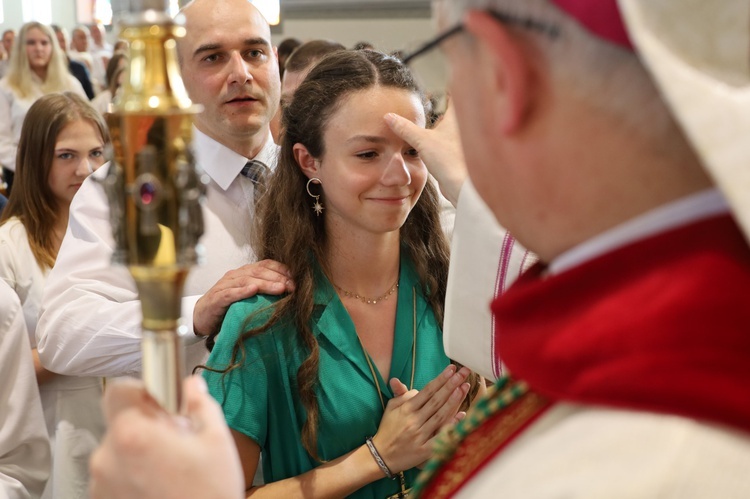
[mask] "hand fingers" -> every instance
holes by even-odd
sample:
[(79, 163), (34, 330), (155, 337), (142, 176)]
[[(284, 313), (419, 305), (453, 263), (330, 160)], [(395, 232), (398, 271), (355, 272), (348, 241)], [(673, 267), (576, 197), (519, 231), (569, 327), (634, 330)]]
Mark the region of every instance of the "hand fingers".
[(272, 260), (264, 260), (252, 264), (248, 264), (228, 272), (197, 301), (193, 313), (193, 330), (196, 334), (205, 336), (215, 332), (218, 328), (229, 306), (238, 301), (260, 294), (268, 294), (275, 295), (294, 290), (294, 285), (289, 276), (289, 272), (286, 266)]
[(255, 296), (258, 292), (257, 286), (251, 285), (250, 286), (234, 287), (215, 292), (209, 295), (204, 295), (200, 304), (196, 304), (196, 310), (194, 313), (200, 313), (202, 316), (219, 318), (219, 320), (223, 319), (227, 309), (234, 303), (241, 300)]
[(89, 496), (93, 499), (98, 499), (107, 497), (103, 490), (104, 481), (103, 476), (105, 469), (111, 469), (112, 467), (108, 462), (111, 458), (106, 450), (110, 449), (107, 445), (108, 437), (106, 434), (101, 445), (95, 449), (90, 458), (89, 463), (90, 478), (89, 483)]
[(130, 408), (137, 407), (146, 412), (151, 413), (162, 410), (157, 403), (146, 390), (142, 382), (134, 379), (121, 379), (108, 384), (107, 388), (104, 393), (103, 402), (103, 407), (105, 418), (109, 424), (123, 411)]
[(453, 391), (448, 399), (439, 408), (425, 423), (423, 427), (430, 435), (437, 431), (447, 424), (451, 423), (455, 417), (462, 402), (468, 393), (470, 386), (468, 383), (464, 383)]
[(399, 396), (395, 396), (387, 402), (386, 409), (390, 411), (396, 410), (410, 400), (420, 392), (417, 390), (408, 390), (408, 391)]
[(237, 491), (245, 490), (242, 468), (237, 446), (235, 444), (221, 407), (211, 396), (208, 392), (205, 380), (199, 376), (193, 376), (185, 380), (184, 385), (186, 416), (191, 421), (191, 426), (197, 437), (203, 442), (209, 442), (213, 449), (217, 449), (224, 468), (234, 467), (235, 471), (232, 476), (237, 478)]
[(140, 458), (153, 440), (154, 435), (162, 432), (161, 423), (172, 419), (156, 403), (139, 382), (129, 380), (115, 383), (107, 388), (104, 398), (104, 404), (108, 428), (101, 444), (92, 454), (89, 463), (91, 478), (89, 486), (91, 498), (114, 498), (133, 495), (120, 490), (123, 466), (133, 475), (138, 475), (138, 465)]
[(191, 376), (184, 381), (185, 413), (185, 417), (191, 422), (191, 427), (194, 431), (199, 432), (205, 429), (227, 429), (224, 416), (220, 407), (208, 393), (205, 381), (201, 376)]
[(284, 265), (273, 260), (266, 259), (255, 263), (245, 265), (238, 270), (244, 273), (248, 273), (253, 276), (270, 281), (281, 282), (285, 284), (291, 281), (292, 276), (288, 268)]
[(291, 290), (294, 288), (293, 283), (288, 275), (268, 266), (277, 263), (270, 261), (265, 261), (246, 265), (228, 272), (213, 286), (211, 291), (219, 291), (230, 288), (246, 287), (253, 284), (257, 285), (262, 289), (269, 289), (280, 293), (286, 289)]
[[(470, 372), (467, 368), (463, 368), (457, 372), (445, 383), (441, 386), (439, 390), (426, 400), (422, 406), (416, 410), (418, 419), (423, 425), (432, 420), (432, 425), (427, 428), (429, 434), (448, 420), (444, 419), (438, 426), (435, 426), (433, 416), (440, 412), (441, 418), (445, 418), (445, 411), (445, 407), (453, 407), (450, 417), (456, 413), (461, 400), (465, 397), (460, 392), (464, 383)], [(458, 404), (454, 403), (458, 398)]]
[(400, 138), (419, 151), (422, 145), (423, 139), (431, 132), (402, 117), (393, 113), (389, 113), (384, 116), (386, 123), (395, 134)]
[(392, 391), (395, 397), (399, 397), (405, 395), (409, 391), (406, 385), (397, 378), (392, 378), (389, 383)]
[(419, 394), (409, 401), (410, 409), (417, 411), (427, 404), (434, 406), (432, 412), (424, 418), (426, 420), (433, 412), (437, 410), (450, 395), (454, 389), (464, 382), (470, 371), (464, 367), (456, 373), (456, 365), (450, 364), (444, 371), (431, 381), (421, 390)]
[(289, 279), (291, 279), (292, 275), (287, 266), (281, 263), (274, 260), (267, 259), (256, 262), (256, 265), (264, 267), (277, 273), (285, 276)]
[(251, 264), (231, 271), (226, 274), (206, 293), (202, 299), (201, 313), (205, 313), (204, 308), (208, 309), (208, 313), (222, 318), (226, 310), (234, 302), (260, 294), (280, 294), (294, 289), (293, 282), (285, 275), (265, 266), (272, 264), (281, 265), (271, 261), (263, 261), (263, 265), (257, 264)]

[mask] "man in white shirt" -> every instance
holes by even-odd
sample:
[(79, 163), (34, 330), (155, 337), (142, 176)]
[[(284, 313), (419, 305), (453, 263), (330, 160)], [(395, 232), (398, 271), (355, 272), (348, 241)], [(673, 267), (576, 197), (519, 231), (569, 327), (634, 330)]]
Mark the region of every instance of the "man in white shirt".
[(30, 350), (30, 346), (22, 309), (17, 294), (0, 278), (0, 380), (0, 449), (0, 497), (10, 499), (22, 499), (40, 496), (50, 473), (50, 447)]
[(97, 22), (88, 26), (93, 43), (92, 52), (97, 53), (102, 57), (106, 57), (105, 62), (105, 66), (109, 59), (113, 53), (113, 48), (112, 44), (108, 43), (106, 39), (106, 31), (104, 27), (101, 23)]
[[(260, 292), (277, 294), (286, 290), (288, 285), (284, 267), (272, 262), (254, 263), (255, 257), (250, 246), (254, 195), (254, 183), (239, 173), (251, 158), (274, 167), (277, 149), (270, 136), (269, 123), (278, 106), (280, 86), (276, 56), (271, 44), (270, 29), (262, 15), (246, 0), (196, 0), (183, 9), (187, 36), (179, 41), (178, 50), (186, 87), (192, 100), (205, 108), (195, 119), (193, 146), (198, 164), (210, 177), (204, 209), (205, 231), (202, 239), (206, 263), (192, 269), (188, 277), (182, 304), (183, 321), (189, 331), (186, 366), (190, 370), (205, 358), (205, 347), (201, 338), (219, 327), (227, 307), (233, 302)], [(94, 182), (86, 181), (73, 201), (68, 229), (55, 265), (48, 278), (37, 332), (40, 358), (49, 370), (68, 375), (108, 376), (139, 375), (141, 370), (140, 337), (140, 305), (134, 283), (127, 269), (109, 264), (114, 244), (108, 217), (109, 210), (103, 188)]]
[(100, 78), (104, 73), (101, 61), (96, 61), (89, 50), (90, 44), (90, 36), (87, 26), (77, 26), (71, 31), (70, 49), (66, 53), (71, 59), (85, 65), (91, 74), (93, 80), (96, 85), (96, 92), (100, 91), (104, 83)]

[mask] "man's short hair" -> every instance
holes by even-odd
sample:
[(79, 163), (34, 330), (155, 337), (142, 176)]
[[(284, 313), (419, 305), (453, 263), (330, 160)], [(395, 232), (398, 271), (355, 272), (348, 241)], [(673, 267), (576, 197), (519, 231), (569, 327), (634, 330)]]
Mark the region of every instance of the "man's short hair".
[(277, 48), (279, 58), (287, 57), (293, 53), (297, 48), (303, 44), (301, 40), (294, 38), (288, 38), (280, 42)]
[(298, 72), (305, 70), (328, 54), (334, 52), (342, 50), (346, 50), (345, 46), (337, 42), (326, 40), (313, 40), (305, 43), (298, 47), (288, 58), (285, 64), (285, 71)]
[(448, 23), (458, 23), (469, 9), (490, 9), (524, 21), (532, 21), (554, 27), (561, 35), (554, 39), (527, 28), (528, 22), (508, 24), (508, 28), (515, 31), (535, 45), (541, 55), (536, 61), (547, 66), (556, 84), (564, 86), (590, 105), (610, 114), (616, 122), (628, 128), (630, 132), (651, 143), (664, 145), (675, 138), (676, 127), (653, 82), (652, 78), (635, 53), (621, 46), (609, 42), (590, 32), (573, 18), (548, 0), (439, 0), (434, 7)]

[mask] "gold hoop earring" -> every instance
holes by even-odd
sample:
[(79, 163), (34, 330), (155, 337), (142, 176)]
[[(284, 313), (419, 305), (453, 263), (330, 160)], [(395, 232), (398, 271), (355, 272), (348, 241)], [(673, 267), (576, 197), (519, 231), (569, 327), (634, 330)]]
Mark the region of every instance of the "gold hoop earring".
[(322, 184), (319, 178), (310, 178), (306, 184), (306, 188), (308, 195), (314, 199), (314, 203), (312, 208), (315, 212), (317, 216), (321, 215), (324, 209), (324, 207), (319, 199), (321, 195), (315, 195), (310, 191), (310, 187), (311, 183), (317, 185), (322, 185)]

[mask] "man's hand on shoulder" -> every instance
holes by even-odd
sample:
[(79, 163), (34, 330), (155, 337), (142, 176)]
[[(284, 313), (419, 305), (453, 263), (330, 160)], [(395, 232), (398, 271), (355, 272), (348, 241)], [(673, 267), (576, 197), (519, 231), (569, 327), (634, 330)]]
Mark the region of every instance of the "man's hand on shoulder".
[(259, 262), (246, 265), (228, 272), (196, 302), (193, 314), (193, 330), (196, 335), (205, 336), (218, 331), (228, 308), (234, 302), (260, 294), (268, 294), (277, 295), (294, 290), (294, 286), (287, 268), (283, 264), (270, 260), (264, 260)]

